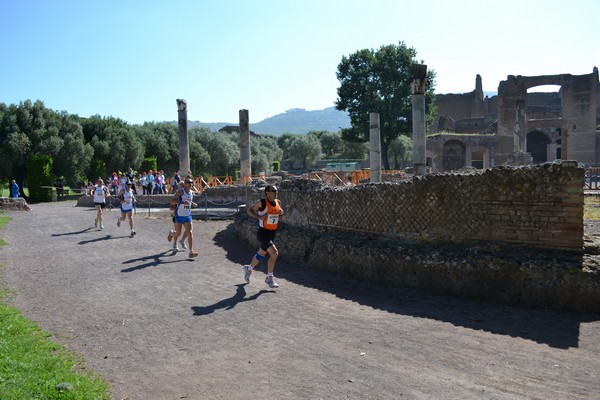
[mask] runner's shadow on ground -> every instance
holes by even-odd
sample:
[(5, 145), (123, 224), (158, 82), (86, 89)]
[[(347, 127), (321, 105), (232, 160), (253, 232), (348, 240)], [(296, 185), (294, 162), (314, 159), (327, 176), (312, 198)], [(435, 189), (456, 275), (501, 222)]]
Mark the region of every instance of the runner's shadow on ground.
[(215, 245), (224, 249), (227, 253), (226, 258), (234, 263), (244, 265), (250, 262), (256, 251), (256, 249), (250, 248), (248, 244), (240, 239), (235, 230), (234, 223), (228, 225), (226, 229), (216, 233), (213, 240)]
[(108, 240), (119, 239), (126, 238), (130, 238), (130, 235), (114, 236), (109, 234), (102, 237), (97, 238), (78, 242), (79, 245), (82, 245), (97, 242)]
[(260, 295), (267, 293), (276, 293), (272, 290), (261, 290), (250, 297), (246, 297), (245, 284), (237, 284), (236, 293), (231, 297), (220, 301), (214, 304), (207, 306), (195, 306), (191, 307), (194, 316), (207, 315), (212, 313), (219, 309), (230, 310), (234, 308), (238, 304), (243, 302), (256, 300)]
[(62, 236), (75, 235), (82, 234), (89, 231), (93, 229), (93, 228), (90, 227), (83, 230), (71, 232), (61, 233), (54, 233), (50, 235), (53, 237), (58, 237)]
[(186, 259), (164, 260), (163, 258), (167, 257), (171, 257), (177, 255), (171, 250), (156, 254), (124, 261), (123, 264), (129, 264), (138, 262), (149, 261), (129, 268), (127, 268), (120, 271), (125, 273), (132, 272), (150, 267), (154, 267), (160, 265), (182, 262), (192, 262), (195, 260), (190, 258)]

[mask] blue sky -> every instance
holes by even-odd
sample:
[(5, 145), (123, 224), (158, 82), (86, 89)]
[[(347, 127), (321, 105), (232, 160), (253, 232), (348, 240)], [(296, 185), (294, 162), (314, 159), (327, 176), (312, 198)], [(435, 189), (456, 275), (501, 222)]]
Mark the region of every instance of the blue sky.
[(474, 90), (476, 73), (482, 75), (484, 91), (496, 91), (499, 83), (509, 75), (588, 74), (600, 63), (600, 3), (596, 0), (524, 0), (516, 1), (424, 0), (418, 1), (388, 0), (211, 0), (0, 0), (0, 103), (15, 104), (27, 99), (43, 101), (46, 107), (86, 117), (97, 114), (119, 118), (133, 124), (177, 119), (177, 97), (188, 101), (188, 119), (206, 122), (238, 122), (240, 109), (248, 109), (251, 124), (293, 108), (316, 110), (333, 106), (337, 96), (337, 66), (343, 57), (365, 48), (374, 49), (401, 41), (417, 50), (417, 57), (437, 72), (436, 93), (462, 93)]

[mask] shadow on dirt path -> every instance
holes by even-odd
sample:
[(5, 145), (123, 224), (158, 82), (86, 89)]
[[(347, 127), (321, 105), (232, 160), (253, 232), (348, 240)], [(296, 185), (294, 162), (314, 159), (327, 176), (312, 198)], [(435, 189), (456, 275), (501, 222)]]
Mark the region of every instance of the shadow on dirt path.
[[(600, 320), (600, 315), (516, 308), (483, 302), (471, 301), (430, 294), (418, 293), (412, 289), (402, 288), (384, 287), (339, 276), (314, 269), (306, 265), (292, 267), (283, 260), (277, 264), (277, 275), (287, 280), (306, 287), (330, 293), (340, 298), (392, 313), (415, 317), (432, 319), (450, 323), (456, 326), (527, 339), (554, 347), (563, 349), (578, 346), (579, 328), (582, 323)], [(248, 263), (249, 250), (241, 251), (232, 223), (225, 229), (217, 233), (214, 240), (216, 245), (222, 247), (231, 261), (238, 264)], [(264, 263), (257, 269), (265, 271)]]

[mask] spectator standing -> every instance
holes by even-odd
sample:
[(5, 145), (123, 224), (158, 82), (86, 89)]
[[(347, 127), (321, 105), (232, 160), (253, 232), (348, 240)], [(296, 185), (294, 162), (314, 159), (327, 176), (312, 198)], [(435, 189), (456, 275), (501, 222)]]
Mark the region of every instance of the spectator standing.
[(143, 194), (143, 186), (142, 175), (138, 173), (137, 179), (135, 183), (136, 187), (136, 193), (138, 196)]
[(157, 172), (155, 179), (155, 185), (153, 193), (156, 194), (162, 194), (163, 182), (160, 172)]
[(148, 194), (148, 189), (147, 191), (148, 184), (147, 173), (144, 171), (141, 178), (140, 177), (142, 188), (142, 194), (144, 195)]
[(116, 172), (113, 172), (112, 175), (109, 185), (110, 185), (110, 190), (113, 195), (116, 195), (118, 191), (117, 189), (119, 185), (119, 180)]
[(125, 176), (127, 182), (127, 180), (133, 183), (134, 181), (134, 173), (131, 167), (130, 167), (126, 173)]
[(155, 183), (155, 178), (153, 170), (149, 170), (148, 174), (147, 175), (147, 194), (153, 194), (153, 191)]
[(181, 176), (180, 176), (178, 171), (176, 171), (173, 173), (173, 177), (171, 179), (171, 193), (175, 193), (179, 187), (179, 183), (181, 182)]
[(12, 198), (18, 198), (19, 196), (19, 186), (14, 179), (11, 181), (10, 196)]

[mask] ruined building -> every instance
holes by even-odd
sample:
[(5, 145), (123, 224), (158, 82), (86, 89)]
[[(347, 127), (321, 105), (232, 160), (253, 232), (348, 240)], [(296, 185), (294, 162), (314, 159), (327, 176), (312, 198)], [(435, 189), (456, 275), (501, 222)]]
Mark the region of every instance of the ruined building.
[[(497, 96), (484, 98), (481, 77), (477, 74), (475, 90), (464, 94), (444, 94), (436, 96), (437, 115), (433, 124), (428, 127), (427, 150), (427, 163), (432, 171), (449, 171), (467, 167), (484, 168), (502, 165), (521, 165), (536, 164), (557, 159), (575, 160), (589, 166), (600, 166), (600, 86), (598, 68), (594, 66), (592, 74), (580, 75), (564, 74), (526, 77), (509, 75), (506, 80), (500, 82)], [(561, 90), (549, 93), (527, 92), (532, 88), (543, 85), (559, 85)]]

